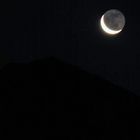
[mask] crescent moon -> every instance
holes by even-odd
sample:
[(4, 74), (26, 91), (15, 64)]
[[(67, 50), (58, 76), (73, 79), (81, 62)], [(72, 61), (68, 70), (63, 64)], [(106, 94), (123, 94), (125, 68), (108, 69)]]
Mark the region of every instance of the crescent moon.
[(104, 31), (109, 34), (112, 35), (114, 35), (119, 33), (123, 30), (119, 30), (115, 31), (117, 30), (112, 30), (108, 28), (104, 21), (104, 14), (101, 18), (100, 23), (103, 30)]

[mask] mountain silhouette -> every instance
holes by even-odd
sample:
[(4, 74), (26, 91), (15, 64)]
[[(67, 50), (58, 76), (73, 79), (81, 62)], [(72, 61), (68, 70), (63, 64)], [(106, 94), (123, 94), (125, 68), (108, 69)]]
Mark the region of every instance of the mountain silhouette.
[(11, 137), (17, 138), (21, 137), (24, 139), (50, 139), (58, 138), (65, 139), (80, 139), (84, 140), (91, 139), (131, 139), (137, 136), (137, 132), (136, 127), (139, 121), (139, 97), (120, 87), (115, 85), (108, 81), (96, 75), (92, 75), (78, 67), (66, 63), (54, 58), (46, 58), (48, 59), (37, 60), (28, 64), (7, 64), (1, 71), (1, 86), (4, 89), (10, 89), (9, 94), (1, 96), (1, 111), (2, 121), (1, 125), (2, 129), (2, 133), (4, 137)]
[(118, 86), (116, 86), (109, 81), (106, 80), (99, 76), (91, 74), (85, 71), (80, 69), (79, 67), (69, 64), (67, 64), (59, 60), (52, 57), (49, 58), (37, 60), (27, 64), (10, 63), (5, 66), (0, 72), (1, 76), (1, 80), (3, 84), (3, 85), (11, 87), (25, 87), (30, 86), (43, 87), (47, 87), (47, 83), (50, 81), (56, 81), (54, 82), (61, 81), (68, 81), (68, 82), (72, 80), (76, 82), (77, 82), (76, 86), (80, 86), (81, 83), (81, 87), (90, 87), (97, 92), (101, 90), (103, 91), (103, 89), (108, 90), (108, 94), (113, 92), (117, 93), (118, 92), (122, 92), (122, 90), (124, 94), (133, 94)]

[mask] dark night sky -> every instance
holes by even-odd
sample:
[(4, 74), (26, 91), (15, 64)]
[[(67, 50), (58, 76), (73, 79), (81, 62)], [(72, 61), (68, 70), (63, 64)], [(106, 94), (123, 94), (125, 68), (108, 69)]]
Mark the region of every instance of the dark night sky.
[[(70, 0), (56, 1), (48, 0), (45, 2), (38, 2), (34, 1), (22, 2), (21, 1), (8, 3), (4, 2), (0, 4), (1, 6), (0, 16), (1, 21), (0, 32), (1, 38), (0, 45), (1, 63), (12, 62), (16, 62), (20, 63), (25, 62), (29, 62), (36, 59), (43, 58), (51, 56), (61, 59), (65, 62), (77, 65), (89, 72), (98, 74), (112, 81), (112, 82), (127, 88), (138, 94), (139, 94), (140, 90), (139, 82), (140, 76), (140, 52), (139, 43), (140, 31), (139, 26), (140, 22), (139, 17), (139, 4), (133, 0), (132, 2), (121, 0), (116, 1), (106, 0)], [(119, 10), (123, 12), (126, 18), (126, 25), (124, 29), (120, 34), (115, 37), (110, 37), (106, 35), (100, 30), (99, 23), (100, 18), (104, 12), (110, 9), (114, 9), (114, 8)]]

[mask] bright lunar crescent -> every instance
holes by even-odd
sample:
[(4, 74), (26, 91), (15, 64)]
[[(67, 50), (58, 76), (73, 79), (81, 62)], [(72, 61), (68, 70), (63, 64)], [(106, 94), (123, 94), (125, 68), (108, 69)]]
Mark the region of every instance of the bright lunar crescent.
[(107, 34), (114, 35), (120, 33), (123, 29), (125, 25), (125, 19), (124, 15), (119, 11), (114, 9), (112, 10), (107, 11), (101, 18), (100, 23), (100, 24), (104, 32), (109, 33)]

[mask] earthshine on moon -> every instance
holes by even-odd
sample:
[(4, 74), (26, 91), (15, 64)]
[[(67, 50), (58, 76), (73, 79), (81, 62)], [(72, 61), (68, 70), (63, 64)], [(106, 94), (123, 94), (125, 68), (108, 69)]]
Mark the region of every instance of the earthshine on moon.
[(119, 11), (115, 9), (114, 9), (107, 11), (101, 18), (100, 23), (101, 27), (105, 33), (106, 32), (107, 34), (114, 35), (115, 35), (121, 32), (123, 29), (125, 25), (125, 18), (123, 14)]

